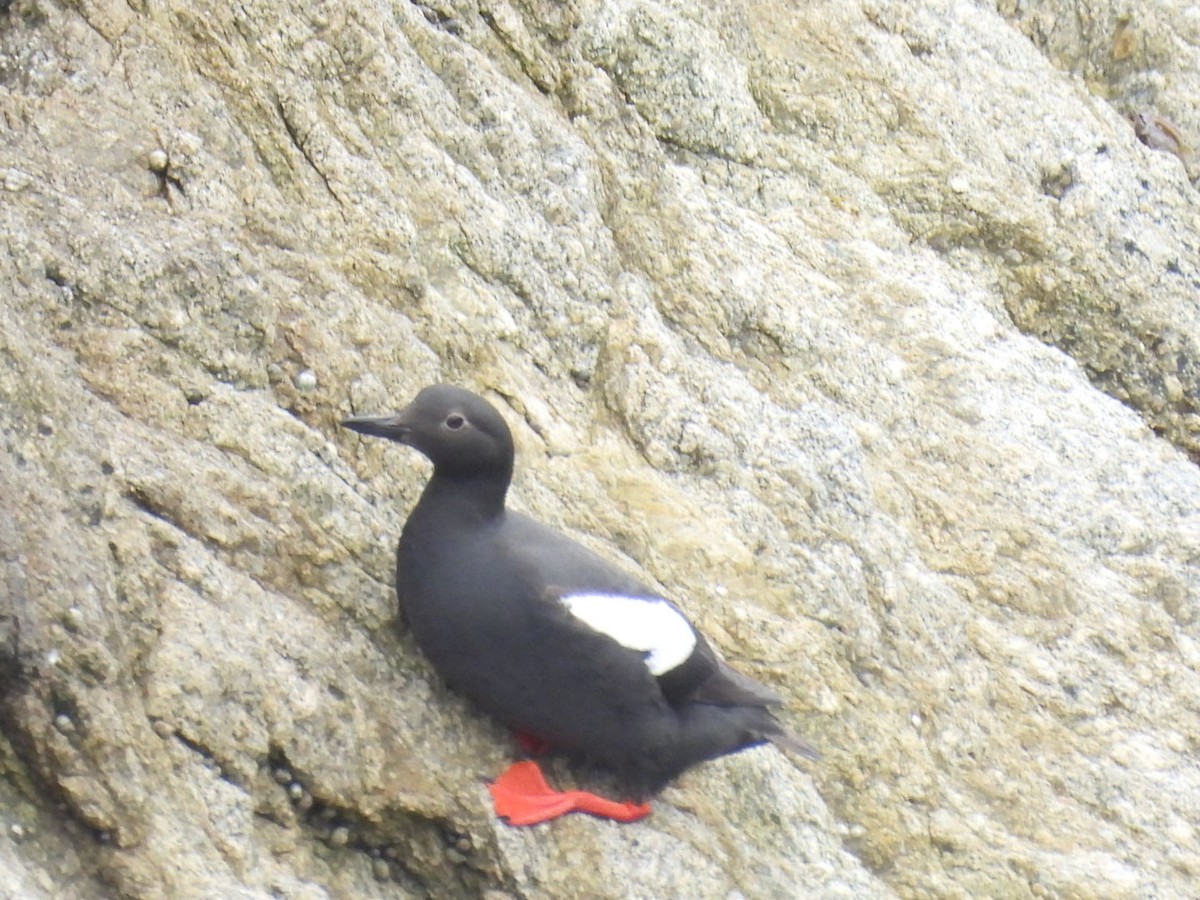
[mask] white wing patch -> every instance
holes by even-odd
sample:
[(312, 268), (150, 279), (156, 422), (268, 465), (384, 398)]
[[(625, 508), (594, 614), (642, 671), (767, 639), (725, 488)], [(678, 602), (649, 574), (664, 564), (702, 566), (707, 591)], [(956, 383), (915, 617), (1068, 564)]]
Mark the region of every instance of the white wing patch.
[(657, 677), (673, 669), (688, 659), (696, 645), (696, 634), (686, 619), (665, 600), (595, 593), (562, 596), (559, 600), (573, 615), (591, 628), (607, 635), (625, 647), (649, 654), (644, 660), (650, 672)]

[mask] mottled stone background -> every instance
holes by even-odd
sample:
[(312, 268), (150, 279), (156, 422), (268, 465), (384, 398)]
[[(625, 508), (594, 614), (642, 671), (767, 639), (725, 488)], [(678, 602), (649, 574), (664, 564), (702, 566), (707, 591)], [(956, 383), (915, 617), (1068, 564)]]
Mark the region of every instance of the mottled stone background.
[[(0, 33), (0, 898), (399, 898), (1194, 897), (1200, 878), (1200, 326), (1200, 227), (1191, 143), (1200, 141), (1200, 15), (1192, 2), (786, 2), (782, 0), (329, 0), (2, 0)], [(343, 415), (393, 410), (435, 379), (484, 391), (513, 424), (520, 451), (513, 501), (670, 591), (733, 661), (787, 696), (786, 720), (826, 752), (817, 765), (760, 749), (695, 769), (667, 791), (646, 823), (627, 827), (579, 816), (520, 831), (494, 820), (483, 783), (511, 759), (512, 739), (447, 692), (394, 621), (391, 546), (427, 472), (416, 455), (337, 429)]]

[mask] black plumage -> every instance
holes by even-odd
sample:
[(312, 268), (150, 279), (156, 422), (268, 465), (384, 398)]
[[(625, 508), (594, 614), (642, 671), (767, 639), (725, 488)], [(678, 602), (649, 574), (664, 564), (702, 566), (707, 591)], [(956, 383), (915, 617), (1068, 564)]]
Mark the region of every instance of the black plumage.
[[(781, 701), (773, 691), (727, 666), (673, 605), (617, 567), (558, 532), (504, 506), (515, 460), (511, 432), (500, 414), (483, 398), (458, 387), (439, 385), (426, 388), (396, 416), (350, 417), (342, 425), (363, 434), (381, 436), (413, 447), (433, 461), (434, 472), (404, 527), (397, 552), (397, 590), (405, 616), (420, 647), (450, 686), (504, 724), (610, 769), (634, 797), (648, 797), (693, 764), (768, 741), (815, 758), (812, 748), (785, 730), (767, 709)], [(593, 618), (607, 619), (610, 598), (631, 597), (653, 607), (613, 600), (635, 625), (643, 611), (656, 613), (674, 639), (662, 651), (670, 666), (654, 674), (650, 649), (664, 634), (646, 634), (644, 643), (621, 641), (577, 615), (563, 598), (583, 598)], [(669, 657), (690, 648), (681, 662)]]

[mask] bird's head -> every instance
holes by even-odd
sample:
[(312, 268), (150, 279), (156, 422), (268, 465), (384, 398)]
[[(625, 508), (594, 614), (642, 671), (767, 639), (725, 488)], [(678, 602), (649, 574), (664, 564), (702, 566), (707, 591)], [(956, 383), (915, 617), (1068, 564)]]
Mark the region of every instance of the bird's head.
[(365, 435), (379, 436), (411, 446), (431, 460), (437, 473), (448, 475), (484, 475), (494, 473), (511, 474), (514, 450), (511, 432), (499, 412), (483, 398), (465, 389), (449, 385), (433, 385), (423, 389), (409, 405), (394, 415), (350, 417), (341, 422), (342, 426)]

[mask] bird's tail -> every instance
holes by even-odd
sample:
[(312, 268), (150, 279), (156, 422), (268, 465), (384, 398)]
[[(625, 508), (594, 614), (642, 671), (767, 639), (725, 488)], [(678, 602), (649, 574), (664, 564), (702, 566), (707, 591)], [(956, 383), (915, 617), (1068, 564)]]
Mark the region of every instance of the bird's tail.
[(786, 728), (773, 717), (770, 717), (770, 727), (763, 729), (762, 736), (776, 746), (813, 760), (820, 760), (823, 756), (812, 744)]

